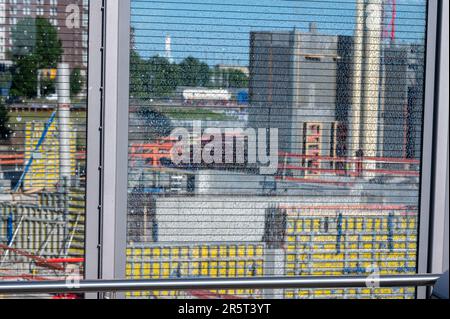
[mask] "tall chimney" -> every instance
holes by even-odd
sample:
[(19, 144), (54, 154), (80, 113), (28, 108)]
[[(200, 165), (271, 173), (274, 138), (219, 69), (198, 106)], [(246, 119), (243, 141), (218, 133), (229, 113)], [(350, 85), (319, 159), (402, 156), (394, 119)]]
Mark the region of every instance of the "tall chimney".
[(172, 43), (171, 36), (169, 35), (166, 36), (165, 45), (165, 55), (167, 60), (171, 63), (173, 63), (172, 52)]
[[(353, 98), (351, 118), (351, 139), (349, 148), (352, 156), (376, 157), (378, 149), (379, 121), (379, 100), (381, 68), (380, 64), (381, 54), (382, 24), (382, 12), (383, 4), (382, 0), (358, 0), (356, 10), (355, 44), (354, 51), (354, 73)], [(376, 168), (376, 163), (365, 160), (363, 168), (367, 178), (374, 175), (370, 172)]]

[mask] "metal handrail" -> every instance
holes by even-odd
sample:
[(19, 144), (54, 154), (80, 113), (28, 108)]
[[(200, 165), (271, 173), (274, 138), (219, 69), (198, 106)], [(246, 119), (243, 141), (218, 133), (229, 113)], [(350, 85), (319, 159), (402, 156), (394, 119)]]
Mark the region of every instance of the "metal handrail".
[(434, 286), (440, 276), (435, 274), (419, 275), (381, 276), (350, 276), (328, 277), (281, 277), (249, 278), (217, 279), (138, 280), (88, 280), (77, 282), (65, 281), (43, 282), (0, 282), (0, 294), (25, 294), (48, 293), (70, 293), (103, 292), (144, 291), (154, 290), (155, 291), (168, 290), (215, 289), (272, 289), (295, 288), (344, 288), (385, 287), (411, 287)]

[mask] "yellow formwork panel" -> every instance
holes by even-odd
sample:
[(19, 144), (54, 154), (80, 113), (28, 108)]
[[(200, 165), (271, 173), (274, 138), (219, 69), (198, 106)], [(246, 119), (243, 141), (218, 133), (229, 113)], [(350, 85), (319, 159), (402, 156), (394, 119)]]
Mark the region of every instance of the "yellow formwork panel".
[(176, 247), (175, 247), (171, 249), (171, 258), (176, 258), (176, 259), (180, 258), (180, 248)]
[(192, 252), (193, 258), (198, 259), (200, 258), (200, 248), (198, 247), (194, 247), (192, 250)]
[(228, 265), (228, 276), (231, 277), (236, 277), (236, 262), (229, 262)]
[(201, 251), (201, 258), (208, 258), (209, 254), (209, 247), (207, 246), (202, 246)]
[[(58, 132), (55, 121), (49, 128), (45, 139), (37, 153), (38, 154), (33, 154), (35, 159), (27, 175), (24, 180), (24, 187), (26, 190), (34, 188), (53, 189), (55, 188), (60, 179), (59, 169), (59, 139)], [(25, 126), (25, 158), (29, 159), (42, 135), (45, 128), (46, 122), (40, 121), (34, 121), (32, 122), (28, 122)], [(75, 161), (76, 149), (75, 145), (76, 141), (76, 137), (75, 132), (72, 131), (70, 141), (70, 173), (75, 176), (76, 172)]]
[(307, 219), (306, 218), (303, 222), (303, 231), (307, 232), (311, 231), (311, 224), (312, 226), (311, 220)]
[[(415, 221), (417, 217), (389, 215), (384, 211), (378, 216), (344, 216), (340, 224), (332, 218), (328, 218), (326, 222), (332, 225), (338, 225), (331, 228), (320, 227), (325, 223), (323, 218), (313, 218), (296, 214), (287, 221), (291, 228), (286, 237), (285, 274), (292, 276), (300, 274), (336, 276), (352, 273), (356, 274), (367, 269), (371, 269), (375, 266), (380, 268), (381, 273), (397, 274), (415, 268), (416, 251), (417, 247), (415, 229), (409, 229), (410, 218)], [(369, 293), (368, 291), (343, 289), (330, 291), (322, 290), (317, 292), (318, 296), (323, 297), (329, 293), (331, 298), (336, 294), (346, 297), (359, 297), (372, 298), (378, 295), (389, 297), (396, 297), (402, 294), (406, 297), (411, 297), (411, 292), (395, 290), (380, 290)], [(285, 297), (300, 298), (299, 290), (293, 290), (285, 292)], [(337, 230), (340, 226), (339, 237)], [(406, 219), (409, 224), (404, 224)]]
[(298, 220), (296, 223), (296, 230), (298, 233), (302, 232), (304, 228), (303, 221), (304, 220)]
[(240, 277), (245, 277), (245, 262), (241, 261), (240, 260), (237, 264), (237, 276)]
[(216, 262), (211, 262), (209, 266), (210, 270), (210, 277), (215, 278), (218, 276), (218, 263)]
[(143, 272), (143, 279), (151, 279), (151, 270), (150, 266), (144, 266), (143, 270), (142, 274)]
[(126, 266), (126, 275), (127, 277), (131, 277), (132, 275), (132, 271), (131, 266), (132, 265), (128, 264)]
[(246, 255), (246, 250), (244, 245), (239, 245), (238, 248), (238, 257), (245, 257)]
[(139, 278), (141, 275), (141, 264), (139, 263), (135, 263), (133, 269), (132, 268), (132, 273), (133, 277)]
[(318, 235), (319, 236), (314, 236), (313, 242), (336, 242), (336, 236), (332, 236)]
[(228, 254), (230, 258), (236, 257), (236, 246), (233, 245), (229, 247), (228, 250), (229, 254)]
[[(134, 272), (133, 276), (137, 278), (150, 277), (154, 278), (193, 277), (208, 277), (212, 278), (221, 277), (241, 277), (262, 276), (264, 268), (264, 245), (247, 244), (229, 245), (211, 245), (177, 246), (157, 246), (150, 248), (144, 248), (150, 252), (143, 254), (139, 252), (138, 248), (128, 250), (127, 255), (130, 261), (133, 267), (140, 270)], [(166, 298), (181, 296), (179, 292), (168, 291), (152, 294), (140, 295), (140, 297), (153, 296)], [(244, 295), (250, 295), (259, 294), (259, 290), (242, 290), (234, 292)], [(160, 254), (153, 254), (157, 248)], [(147, 266), (151, 262), (155, 264), (152, 266)], [(211, 293), (220, 293), (215, 290)], [(155, 270), (155, 266), (161, 267)], [(229, 291), (224, 291), (229, 294)]]
[(314, 219), (313, 224), (313, 231), (318, 231), (320, 230), (321, 220), (319, 219)]
[(264, 270), (263, 261), (257, 261), (256, 264), (256, 276), (259, 277), (263, 276), (264, 272)]
[(218, 246), (211, 246), (210, 249), (210, 257), (213, 258), (217, 258), (219, 253), (219, 249)]
[(292, 290), (287, 290), (284, 295), (286, 299), (294, 299), (295, 295), (295, 292)]
[(228, 247), (225, 245), (221, 245), (219, 249), (219, 256), (222, 257), (227, 257), (228, 255)]
[(194, 277), (199, 276), (200, 276), (200, 263), (198, 262), (193, 262), (192, 265), (192, 274)]
[(247, 248), (247, 255), (245, 256), (250, 257), (254, 257), (255, 253), (255, 247), (253, 245), (249, 245)]
[(225, 262), (219, 262), (219, 277), (227, 277), (227, 263)]
[(162, 278), (165, 279), (169, 278), (170, 276), (170, 262), (163, 262), (161, 266), (162, 268)]
[(170, 248), (163, 248), (162, 251), (162, 257), (166, 259), (169, 258), (170, 258)]
[(288, 262), (292, 262), (296, 260), (296, 255), (292, 254), (290, 254), (286, 256), (287, 263)]
[(142, 253), (142, 250), (140, 249), (135, 249), (134, 252), (134, 256), (140, 257)]

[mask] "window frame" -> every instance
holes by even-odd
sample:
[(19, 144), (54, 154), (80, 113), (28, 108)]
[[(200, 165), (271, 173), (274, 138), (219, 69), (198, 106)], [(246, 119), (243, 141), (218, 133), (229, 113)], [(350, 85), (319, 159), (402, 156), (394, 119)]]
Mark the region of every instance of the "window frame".
[[(125, 279), (126, 251), (127, 185), (128, 153), (129, 56), (130, 0), (90, 0), (89, 5), (89, 57), (88, 98), (88, 145), (87, 172), (86, 211), (86, 250), (85, 279)], [(91, 298), (95, 298), (97, 294), (87, 294)]]
[[(131, 0), (90, 0), (89, 5), (89, 32), (88, 125), (87, 184), (86, 231), (86, 279), (118, 279), (125, 278), (126, 247), (128, 135), (129, 85), (129, 63), (130, 16)], [(430, 265), (432, 248), (433, 224), (436, 229), (436, 216), (442, 222), (442, 212), (434, 211), (442, 208), (441, 200), (436, 206), (438, 196), (445, 196), (448, 174), (442, 178), (442, 170), (448, 162), (448, 123), (442, 117), (446, 110), (448, 117), (448, 76), (446, 72), (446, 81), (436, 77), (441, 67), (448, 67), (448, 60), (437, 60), (439, 46), (445, 38), (439, 35), (444, 23), (438, 18), (444, 0), (428, 0), (427, 10), (426, 63), (425, 61), (423, 134), (419, 204), (419, 218), (417, 264), (417, 273), (427, 273), (434, 269)], [(421, 299), (428, 296), (427, 288), (418, 288), (417, 297)], [(447, 104), (438, 102), (437, 95), (447, 95)], [(439, 129), (443, 132), (435, 133), (439, 121)], [(448, 10), (444, 19), (448, 23)], [(440, 184), (440, 193), (436, 193)], [(441, 157), (446, 152), (447, 158)]]

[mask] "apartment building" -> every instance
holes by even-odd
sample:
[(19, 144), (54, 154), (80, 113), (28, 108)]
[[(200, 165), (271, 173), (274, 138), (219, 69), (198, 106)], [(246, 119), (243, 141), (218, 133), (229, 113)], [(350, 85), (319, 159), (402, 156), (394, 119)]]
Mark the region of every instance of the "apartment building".
[(13, 43), (12, 36), (12, 31), (19, 22), (24, 19), (41, 17), (47, 19), (52, 25), (56, 27), (64, 50), (63, 57), (63, 61), (69, 64), (71, 69), (78, 68), (85, 72), (87, 67), (88, 5), (88, 0), (0, 0), (0, 63), (8, 67), (11, 63), (7, 57), (7, 52), (10, 50)]

